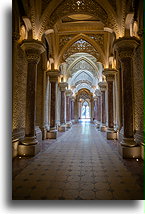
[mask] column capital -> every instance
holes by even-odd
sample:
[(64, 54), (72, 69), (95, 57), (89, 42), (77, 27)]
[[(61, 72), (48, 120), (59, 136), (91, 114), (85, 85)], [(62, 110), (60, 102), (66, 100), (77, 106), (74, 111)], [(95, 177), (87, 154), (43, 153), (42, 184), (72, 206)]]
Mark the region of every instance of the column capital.
[(46, 72), (48, 73), (47, 74), (49, 77), (50, 82), (57, 82), (58, 80), (59, 74), (60, 76), (60, 71), (58, 70), (50, 70)]
[(114, 45), (114, 51), (115, 49), (118, 53), (118, 55), (120, 59), (126, 58), (130, 57), (128, 58), (132, 58), (134, 54), (134, 49), (140, 44), (140, 40), (135, 37), (123, 37), (118, 39), (114, 42), (113, 47)]
[(66, 96), (71, 96), (73, 94), (71, 89), (67, 89), (65, 93), (66, 93)]
[(68, 86), (68, 83), (64, 82), (63, 82), (59, 83), (60, 92), (61, 91), (65, 91)]
[(31, 62), (38, 63), (40, 58), (41, 52), (42, 54), (45, 50), (45, 48), (44, 43), (43, 45), (40, 41), (36, 40), (23, 40), (21, 44), (21, 47), (23, 51), (25, 51), (28, 63), (29, 62)]
[(103, 73), (103, 74), (106, 78), (107, 82), (110, 81), (114, 81), (115, 76), (117, 72), (117, 70), (112, 68), (113, 69), (107, 68), (105, 69), (104, 69), (102, 73)]
[(99, 82), (98, 84), (100, 88), (101, 92), (104, 91), (106, 91), (107, 87), (107, 82), (103, 81), (104, 82)]
[(101, 96), (101, 91), (98, 89), (95, 90), (95, 94), (98, 98), (98, 96)]
[(95, 101), (97, 101), (98, 97), (99, 96), (94, 96), (93, 99)]

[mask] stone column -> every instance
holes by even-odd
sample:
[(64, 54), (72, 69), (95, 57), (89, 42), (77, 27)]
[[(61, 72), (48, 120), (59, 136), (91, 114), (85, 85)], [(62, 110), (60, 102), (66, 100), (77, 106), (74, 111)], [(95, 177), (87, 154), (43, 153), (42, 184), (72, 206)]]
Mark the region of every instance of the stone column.
[(47, 74), (49, 76), (50, 86), (50, 100), (51, 98), (50, 103), (50, 131), (47, 132), (47, 137), (51, 139), (55, 139), (57, 138), (56, 121), (56, 89), (58, 81), (58, 77), (60, 73), (59, 72), (58, 70), (51, 70), (53, 71), (48, 71)]
[(97, 121), (97, 110), (98, 112), (97, 106), (98, 98), (96, 97), (94, 97), (94, 120)]
[(78, 113), (78, 101), (76, 97), (74, 105), (74, 116), (76, 124), (78, 121), (78, 116), (79, 118)]
[(69, 128), (71, 127), (71, 99), (72, 91), (70, 90), (66, 90), (66, 127)]
[[(16, 61), (17, 45), (19, 43), (17, 43), (20, 37), (19, 33), (13, 32), (12, 37), (12, 109), (14, 109), (14, 105), (15, 99), (14, 101), (15, 90), (16, 86), (15, 88), (16, 78)], [(15, 158), (18, 154), (18, 149), (19, 139), (15, 136), (14, 131), (13, 129), (12, 138), (12, 157)], [(14, 118), (13, 115), (14, 117), (14, 113), (12, 110), (12, 119)]]
[(108, 88), (107, 86), (108, 98), (108, 124), (107, 139), (112, 140), (110, 139), (115, 139), (117, 138), (117, 134), (114, 130), (114, 110), (115, 112), (114, 105), (114, 101), (115, 97), (114, 90), (113, 91), (114, 85), (115, 75), (117, 71), (114, 69), (104, 69), (103, 74), (104, 76), (105, 74), (107, 82)]
[(94, 114), (94, 98), (92, 96), (91, 101), (91, 122), (93, 122)]
[(135, 48), (139, 45), (139, 41), (138, 39), (134, 37), (128, 37), (130, 38), (123, 37), (125, 38), (121, 38), (115, 41), (114, 46), (114, 48), (117, 52), (121, 65), (123, 77), (123, 120), (124, 136), (122, 144), (121, 142), (122, 146), (132, 147), (137, 145), (134, 139), (134, 121), (133, 108), (134, 104), (133, 99), (133, 60), (134, 52)]
[(75, 99), (73, 97), (71, 100), (71, 119), (73, 122), (75, 118), (74, 117), (74, 107)]
[(29, 156), (34, 155), (38, 152), (38, 145), (36, 148), (36, 146), (38, 143), (37, 139), (36, 141), (35, 130), (36, 110), (36, 95), (37, 75), (37, 65), (40, 59), (40, 54), (45, 51), (45, 48), (42, 43), (36, 40), (24, 40), (21, 45), (21, 48), (25, 51), (27, 60), (28, 61), (27, 74), (27, 82), (26, 101), (26, 113), (25, 132), (25, 138), (21, 145), (19, 147), (19, 155), (25, 155)]
[(96, 117), (97, 123), (96, 128), (100, 128), (101, 118), (101, 91), (98, 89), (97, 88), (95, 92), (96, 98), (96, 109), (97, 109), (96, 113)]
[(68, 85), (69, 84), (65, 82), (61, 82), (60, 84), (59, 82), (59, 86), (61, 93), (61, 101), (60, 106), (61, 104), (60, 117), (60, 126), (58, 130), (61, 131), (65, 131), (66, 129), (66, 125), (65, 127), (66, 121), (66, 93), (65, 95), (66, 88)]
[(101, 92), (101, 123), (102, 123), (101, 127), (101, 131), (106, 131), (107, 127), (106, 129), (106, 115), (105, 100), (105, 92), (107, 88), (107, 83), (105, 82), (99, 82), (98, 84), (100, 88)]

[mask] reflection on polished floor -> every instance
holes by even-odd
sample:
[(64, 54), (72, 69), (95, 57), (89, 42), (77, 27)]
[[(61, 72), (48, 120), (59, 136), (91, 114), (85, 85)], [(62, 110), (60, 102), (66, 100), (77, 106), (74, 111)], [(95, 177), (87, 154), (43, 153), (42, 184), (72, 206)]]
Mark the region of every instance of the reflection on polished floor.
[[(123, 160), (110, 144), (115, 142), (105, 140), (105, 133), (102, 133), (96, 129), (94, 125), (88, 122), (82, 121), (84, 122), (73, 125), (71, 129), (60, 135), (57, 140), (46, 140), (42, 143), (49, 145), (46, 151), (42, 151), (36, 156), (28, 161), (28, 163), (17, 173), (13, 177), (13, 199), (16, 200), (67, 200), (119, 200), (143, 199), (143, 190), (138, 180), (138, 176), (131, 171), (131, 167), (128, 168), (126, 164), (128, 160)], [(131, 164), (135, 166), (135, 163), (143, 171), (143, 161), (134, 162), (136, 161), (132, 160)], [(14, 160), (18, 168), (24, 159), (18, 159)]]

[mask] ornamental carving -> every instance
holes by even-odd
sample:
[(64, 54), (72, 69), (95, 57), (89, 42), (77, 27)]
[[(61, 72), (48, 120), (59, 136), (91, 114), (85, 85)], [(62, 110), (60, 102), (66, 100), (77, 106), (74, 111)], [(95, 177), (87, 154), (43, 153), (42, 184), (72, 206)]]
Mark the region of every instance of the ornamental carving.
[(104, 34), (87, 34), (87, 36), (88, 36), (98, 44), (99, 44), (99, 45), (102, 49), (103, 51), (104, 49)]
[(87, 80), (80, 80), (76, 82), (75, 85), (76, 86), (80, 84), (86, 83), (87, 84), (91, 86), (92, 86), (92, 82)]
[(51, 1), (52, 0), (42, 0), (41, 3), (42, 1), (41, 8), (41, 14), (42, 14), (48, 5)]
[(78, 0), (80, 1), (74, 0), (70, 1), (68, 0), (64, 0), (56, 9), (51, 15), (50, 17), (50, 21), (49, 26), (51, 26), (51, 27), (55, 24), (57, 20), (61, 19), (63, 17), (67, 16), (71, 14), (76, 14), (80, 13), (93, 15), (94, 16), (104, 23), (105, 25), (107, 24), (108, 16), (106, 12), (96, 1), (92, 0)]
[(70, 46), (63, 56), (63, 58), (64, 60), (68, 58), (70, 56), (76, 53), (85, 52), (83, 53), (88, 53), (92, 55), (99, 61), (100, 59), (99, 53), (96, 50), (91, 44), (86, 41), (82, 39), (79, 40), (72, 44), (74, 45)]
[(110, 5), (111, 5), (115, 12), (117, 9), (117, 7), (116, 0), (109, 0)]
[(59, 36), (59, 48), (60, 50), (65, 46), (67, 42), (71, 40), (75, 35), (76, 34), (73, 34), (69, 35), (63, 35)]
[(15, 60), (16, 64), (16, 68), (14, 73), (13, 92), (13, 130), (17, 130), (18, 133), (23, 127), (24, 130), (25, 126), (25, 113), (26, 97), (26, 93), (27, 75), (27, 62), (25, 58), (24, 53), (20, 47), (18, 46), (16, 50), (16, 58)]
[(142, 49), (143, 43), (142, 46), (139, 46), (136, 51), (133, 63), (134, 67), (133, 73), (134, 79), (134, 117), (135, 129), (136, 131), (140, 131), (142, 132), (144, 128), (144, 124), (143, 120), (144, 116), (144, 106), (143, 102), (144, 98), (144, 79), (143, 62), (143, 56)]
[(81, 91), (79, 95), (78, 94), (78, 99), (82, 99), (86, 100), (87, 99), (91, 99), (91, 95), (85, 91)]
[(27, 61), (28, 60), (30, 62), (38, 63), (40, 59), (40, 51), (31, 49), (30, 49), (26, 50)]
[(72, 73), (74, 73), (80, 70), (87, 70), (91, 72), (92, 73), (94, 73), (95, 72), (93, 66), (84, 60), (82, 60), (80, 61), (74, 65), (72, 69)]

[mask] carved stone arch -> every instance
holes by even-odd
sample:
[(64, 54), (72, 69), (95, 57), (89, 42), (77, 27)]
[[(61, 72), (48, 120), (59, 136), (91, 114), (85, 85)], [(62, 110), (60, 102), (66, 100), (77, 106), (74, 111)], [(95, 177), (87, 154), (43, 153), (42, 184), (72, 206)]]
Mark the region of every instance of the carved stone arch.
[(68, 67), (66, 72), (69, 74), (70, 74), (70, 72), (71, 68), (72, 68), (79, 62), (83, 60), (85, 61), (93, 67), (96, 71), (97, 73), (98, 71), (98, 69), (94, 62), (87, 58), (88, 57), (83, 56), (82, 57), (78, 57), (73, 63), (71, 63), (69, 67)]
[(84, 34), (81, 34), (77, 35), (74, 37), (69, 41), (68, 42), (62, 49), (60, 52), (59, 56), (58, 57), (58, 64), (60, 64), (63, 57), (63, 54), (76, 42), (81, 39), (85, 40), (87, 42), (94, 47), (96, 51), (100, 54), (101, 63), (105, 64), (104, 63), (105, 61), (105, 57), (104, 53), (98, 44), (92, 39), (88, 36)]
[[(97, 0), (94, 1), (94, 0), (91, 1), (96, 6), (91, 8), (91, 5), (90, 1), (87, 0), (86, 1), (87, 4), (90, 4), (90, 6), (86, 7), (90, 9), (90, 12), (86, 10), (82, 11), (77, 11), (65, 12), (67, 7), (68, 9), (70, 4), (71, 6), (73, 2), (68, 0), (63, 0), (57, 1), (59, 0), (53, 0), (53, 2), (50, 2), (48, 6), (46, 8), (44, 12), (41, 17), (40, 21), (41, 25), (39, 30), (39, 34), (38, 36), (40, 40), (42, 33), (43, 35), (44, 30), (47, 30), (50, 26), (54, 26), (54, 25), (57, 21), (59, 19), (67, 15), (77, 14), (78, 13), (86, 11), (85, 13), (89, 15), (93, 15), (94, 17), (98, 18), (104, 23), (106, 27), (112, 27), (116, 34), (119, 34), (118, 24), (117, 20), (117, 16), (116, 12), (108, 1), (104, 0), (101, 1)], [(103, 14), (98, 17), (98, 13), (99, 14), (96, 9), (97, 9), (100, 8), (100, 14)], [(102, 15), (106, 13), (106, 17), (105, 17)], [(53, 17), (54, 21), (50, 18)], [(67, 5), (66, 3), (67, 1)], [(107, 21), (106, 19), (107, 17)]]

